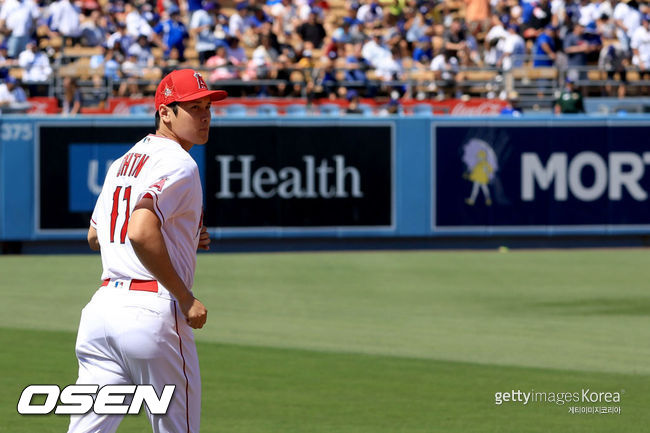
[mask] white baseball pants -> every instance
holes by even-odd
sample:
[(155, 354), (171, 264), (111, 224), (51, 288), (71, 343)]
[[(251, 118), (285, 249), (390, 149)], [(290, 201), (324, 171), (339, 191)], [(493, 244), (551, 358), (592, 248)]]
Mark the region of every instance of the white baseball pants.
[[(200, 426), (201, 385), (198, 358), (192, 329), (188, 325), (175, 300), (168, 294), (128, 290), (129, 280), (117, 285), (111, 281), (108, 286), (100, 288), (82, 311), (76, 345), (76, 353), (79, 364), (79, 373), (77, 384), (89, 384), (102, 386), (110, 384), (152, 384), (160, 397), (165, 384), (176, 384), (173, 397), (166, 415), (153, 415), (146, 409), (154, 433), (198, 433)], [(71, 416), (68, 433), (111, 433), (116, 431), (124, 415), (97, 415), (92, 410), (85, 415)]]

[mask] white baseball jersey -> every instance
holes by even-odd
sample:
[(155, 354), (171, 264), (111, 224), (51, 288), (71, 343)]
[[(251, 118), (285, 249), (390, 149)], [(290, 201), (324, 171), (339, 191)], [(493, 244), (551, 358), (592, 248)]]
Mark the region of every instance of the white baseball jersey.
[[(161, 229), (173, 266), (188, 288), (192, 286), (202, 219), (202, 191), (197, 165), (187, 152), (176, 141), (149, 134), (111, 165), (93, 213), (91, 224), (97, 230), (103, 266), (102, 277), (105, 281), (82, 312), (75, 349), (79, 365), (78, 384), (107, 385), (152, 384), (160, 396), (165, 385), (175, 385), (175, 391), (166, 415), (155, 415), (146, 410), (154, 433), (198, 433), (200, 425), (201, 387), (198, 359), (193, 332), (187, 323), (174, 297), (159, 284), (133, 280), (154, 280), (154, 276), (143, 266), (134, 252), (127, 235), (129, 217), (138, 201), (148, 194), (153, 198), (155, 211), (162, 224)], [(123, 415), (101, 415), (90, 411), (86, 415), (72, 415), (68, 433), (116, 432)]]
[(153, 199), (155, 211), (162, 224), (161, 228), (172, 263), (176, 271), (188, 288), (192, 287), (196, 261), (196, 254), (202, 222), (202, 189), (197, 165), (190, 155), (175, 141), (159, 136), (149, 135), (136, 144), (124, 156), (113, 163), (108, 171), (103, 187), (92, 216), (91, 224), (97, 231), (100, 245), (103, 268), (102, 279), (125, 278), (144, 280), (154, 280), (153, 276), (138, 259), (127, 236), (128, 220), (136, 204), (148, 193)]

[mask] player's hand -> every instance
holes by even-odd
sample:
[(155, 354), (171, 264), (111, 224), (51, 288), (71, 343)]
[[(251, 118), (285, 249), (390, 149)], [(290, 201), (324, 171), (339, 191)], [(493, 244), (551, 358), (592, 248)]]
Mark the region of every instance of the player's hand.
[(199, 240), (198, 249), (207, 250), (205, 251), (209, 250), (209, 247), (211, 240), (206, 226), (202, 226)]
[(207, 318), (207, 309), (197, 298), (191, 297), (186, 302), (180, 303), (181, 310), (186, 317), (186, 321), (190, 327), (195, 329), (199, 329), (203, 327), (206, 322)]

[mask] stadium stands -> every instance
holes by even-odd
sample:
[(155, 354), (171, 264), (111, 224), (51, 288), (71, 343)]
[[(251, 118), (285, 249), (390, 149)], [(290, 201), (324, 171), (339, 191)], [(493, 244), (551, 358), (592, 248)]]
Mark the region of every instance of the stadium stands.
[[(382, 105), (396, 91), (401, 102), (467, 98), (508, 99), (526, 109), (550, 110), (567, 74), (575, 76), (578, 87), (585, 96), (617, 96), (644, 95), (650, 83), (646, 65), (650, 64), (650, 8), (644, 3), (601, 0), (552, 3), (546, 0), (520, 2), (513, 0), (404, 0), (396, 2), (385, 0), (233, 0), (199, 2), (187, 0), (89, 0), (71, 3), (67, 0), (0, 0), (0, 68), (0, 78), (15, 77), (30, 97), (60, 97), (63, 77), (77, 78), (83, 99), (82, 112), (90, 112), (106, 104), (108, 98), (151, 96), (162, 75), (175, 68), (186, 67), (198, 68), (213, 86), (226, 89), (232, 97), (274, 98), (300, 98), (306, 101), (344, 99), (346, 92), (352, 89)], [(0, 104), (11, 104), (11, 96)]]

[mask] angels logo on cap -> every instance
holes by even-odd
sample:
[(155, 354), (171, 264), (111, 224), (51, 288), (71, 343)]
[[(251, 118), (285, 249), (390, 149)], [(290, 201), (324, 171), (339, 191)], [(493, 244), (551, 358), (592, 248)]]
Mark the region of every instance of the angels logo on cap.
[(199, 89), (208, 89), (208, 87), (203, 78), (201, 74), (195, 71), (194, 76), (197, 80), (198, 85)]
[(155, 96), (155, 107), (157, 111), (162, 104), (167, 105), (176, 102), (181, 102), (190, 101), (206, 97), (210, 97), (211, 101), (218, 101), (227, 98), (227, 92), (220, 90), (210, 91), (202, 75), (191, 69), (175, 70), (163, 78), (158, 87)]

